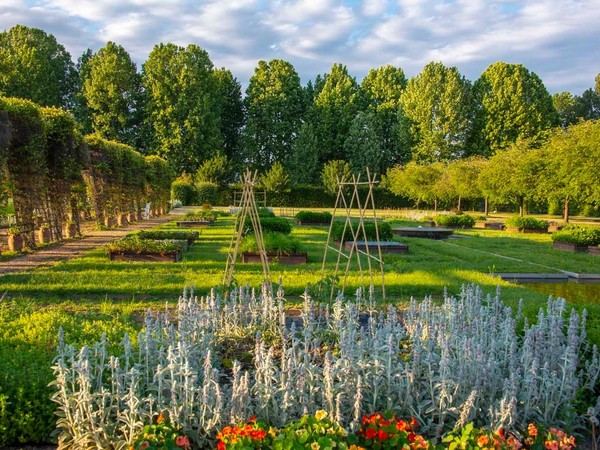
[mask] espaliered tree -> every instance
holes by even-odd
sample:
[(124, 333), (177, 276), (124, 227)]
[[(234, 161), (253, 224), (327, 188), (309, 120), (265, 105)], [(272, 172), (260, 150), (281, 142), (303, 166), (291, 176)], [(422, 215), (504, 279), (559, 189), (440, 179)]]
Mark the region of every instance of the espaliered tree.
[(143, 156), (131, 147), (123, 144), (106, 140), (94, 133), (84, 138), (89, 150), (90, 158), (88, 167), (84, 172), (95, 216), (100, 225), (111, 225), (117, 217), (140, 210), (145, 199), (146, 163)]
[(50, 225), (54, 239), (61, 239), (63, 235), (63, 227), (68, 221), (76, 224), (79, 232), (79, 217), (80, 207), (85, 201), (84, 197), (85, 191), (82, 174), (86, 156), (85, 149), (74, 118), (71, 114), (59, 108), (51, 107), (41, 108), (42, 117), (45, 130), (45, 149), (47, 170), (45, 195), (43, 199), (45, 206), (43, 213), (46, 223)]
[(154, 205), (161, 210), (167, 210), (169, 205), (171, 185), (175, 178), (173, 171), (165, 160), (155, 155), (145, 156), (145, 194), (147, 201)]
[(46, 156), (44, 149), (45, 140), (44, 125), (39, 107), (34, 103), (28, 100), (18, 99), (0, 99), (0, 110), (4, 112), (9, 122), (9, 132), (10, 138), (4, 152), (5, 169), (7, 176), (7, 188), (14, 201), (16, 224), (23, 235), (25, 244), (30, 248), (35, 248), (34, 227), (35, 229), (34, 214), (42, 208), (41, 195), (44, 191), (47, 171)]

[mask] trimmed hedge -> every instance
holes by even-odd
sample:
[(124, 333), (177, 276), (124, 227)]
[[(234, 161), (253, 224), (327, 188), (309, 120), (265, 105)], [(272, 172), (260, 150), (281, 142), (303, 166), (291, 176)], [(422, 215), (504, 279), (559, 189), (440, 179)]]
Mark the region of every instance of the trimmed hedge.
[[(344, 235), (344, 222), (334, 222), (331, 231), (331, 236), (337, 241), (347, 241), (352, 239), (352, 232), (349, 226), (346, 227), (346, 231)], [(379, 222), (377, 226), (380, 241), (389, 241), (393, 240), (393, 232), (390, 224), (386, 222)], [(373, 241), (377, 239), (377, 235), (375, 225), (373, 222), (364, 222), (364, 230), (368, 241)], [(358, 229), (358, 223), (352, 223), (353, 231)], [(362, 240), (362, 230), (358, 230), (358, 235), (359, 240)]]
[[(282, 233), (288, 236), (291, 232), (292, 228), (288, 220), (283, 218), (273, 217), (262, 217), (261, 215), (260, 219), (261, 227), (264, 233), (275, 232)], [(246, 235), (252, 232), (252, 224), (250, 218), (247, 218), (245, 224)]]
[(299, 222), (308, 223), (330, 223), (332, 218), (331, 213), (327, 212), (300, 211), (294, 216)]
[(446, 214), (442, 215), (439, 215), (434, 218), (434, 221), (437, 225), (449, 227), (458, 227), (469, 228), (474, 225), (476, 220), (473, 216), (466, 214)]
[(556, 242), (563, 242), (577, 245), (592, 246), (600, 245), (600, 228), (596, 228), (577, 226), (569, 226), (552, 234), (551, 239)]
[(513, 227), (521, 229), (547, 230), (549, 225), (549, 222), (545, 220), (541, 220), (531, 217), (527, 217), (516, 216), (509, 218), (506, 222), (506, 227)]
[(171, 186), (171, 195), (172, 199), (176, 199), (182, 202), (182, 206), (187, 206), (192, 205), (196, 203), (198, 197), (196, 187), (189, 181), (178, 179), (173, 182)]

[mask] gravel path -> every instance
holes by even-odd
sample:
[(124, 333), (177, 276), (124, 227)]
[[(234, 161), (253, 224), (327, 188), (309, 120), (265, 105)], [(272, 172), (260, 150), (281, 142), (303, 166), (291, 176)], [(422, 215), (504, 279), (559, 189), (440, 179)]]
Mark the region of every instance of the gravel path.
[(136, 222), (116, 229), (108, 230), (91, 230), (84, 231), (83, 237), (58, 243), (45, 248), (41, 248), (30, 254), (25, 254), (4, 262), (0, 262), (0, 276), (5, 274), (30, 270), (46, 266), (52, 266), (64, 261), (75, 258), (90, 250), (103, 246), (133, 231), (155, 227), (159, 225), (167, 222), (175, 217), (184, 215), (190, 208), (177, 208), (166, 215)]

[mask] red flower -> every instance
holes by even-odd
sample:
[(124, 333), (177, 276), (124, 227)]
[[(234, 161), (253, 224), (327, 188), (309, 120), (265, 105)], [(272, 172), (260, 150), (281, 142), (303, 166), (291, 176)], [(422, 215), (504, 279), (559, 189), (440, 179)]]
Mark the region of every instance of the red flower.
[(226, 450), (226, 448), (225, 444), (221, 441), (220, 440), (217, 444), (217, 450)]
[(383, 430), (379, 430), (378, 433), (378, 438), (381, 440), (385, 440), (389, 437), (388, 433)]
[(376, 434), (377, 434), (374, 428), (367, 428), (365, 431), (365, 436), (367, 439), (371, 439), (375, 438)]
[(249, 422), (252, 423), (256, 422), (257, 418), (255, 415), (253, 416), (249, 419)]
[(413, 416), (410, 423), (413, 428), (417, 428), (419, 425), (415, 418)]
[(190, 448), (190, 442), (187, 436), (178, 436), (176, 439), (176, 446), (186, 449), (186, 450)]
[(408, 434), (407, 438), (409, 442), (414, 442), (416, 438), (416, 437), (415, 433), (412, 432)]

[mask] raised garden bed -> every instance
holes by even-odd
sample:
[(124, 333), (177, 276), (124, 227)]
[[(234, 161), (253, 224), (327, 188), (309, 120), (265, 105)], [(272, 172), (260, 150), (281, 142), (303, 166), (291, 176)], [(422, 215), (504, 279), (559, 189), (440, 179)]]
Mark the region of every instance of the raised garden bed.
[[(380, 248), (382, 253), (408, 253), (408, 246), (409, 245), (393, 241), (384, 241), (379, 243)], [(368, 248), (369, 252), (373, 254), (377, 252), (377, 241), (358, 241), (356, 242), (358, 250), (364, 251)], [(348, 250), (352, 249), (352, 241), (345, 241), (344, 247)]]
[(395, 236), (410, 237), (423, 238), (434, 239), (443, 239), (451, 236), (454, 232), (452, 229), (435, 227), (402, 227), (398, 228), (393, 228), (392, 231)]
[(142, 252), (141, 253), (126, 251), (109, 251), (109, 259), (112, 261), (129, 261), (152, 262), (177, 262), (181, 260), (183, 253), (182, 249), (177, 251), (164, 253)]
[(564, 227), (564, 225), (560, 225), (552, 224), (548, 226), (548, 232), (556, 232), (562, 230)]
[[(267, 252), (267, 259), (269, 262), (273, 262), (277, 261), (281, 264), (294, 265), (307, 264), (307, 253), (299, 253), (287, 255), (283, 254), (279, 254), (271, 252)], [(261, 261), (260, 254), (257, 252), (242, 252), (242, 262), (247, 263), (260, 263)]]
[(495, 230), (502, 230), (506, 227), (503, 223), (495, 222), (485, 222), (481, 221), (483, 222), (477, 222), (474, 224), (474, 228), (490, 229)]
[(592, 255), (596, 255), (596, 256), (600, 255), (600, 247), (598, 246), (588, 246), (588, 253)]
[(558, 241), (554, 241), (553, 244), (553, 248), (559, 250), (563, 251), (583, 253), (588, 252), (588, 247), (587, 245), (583, 245), (577, 244)]

